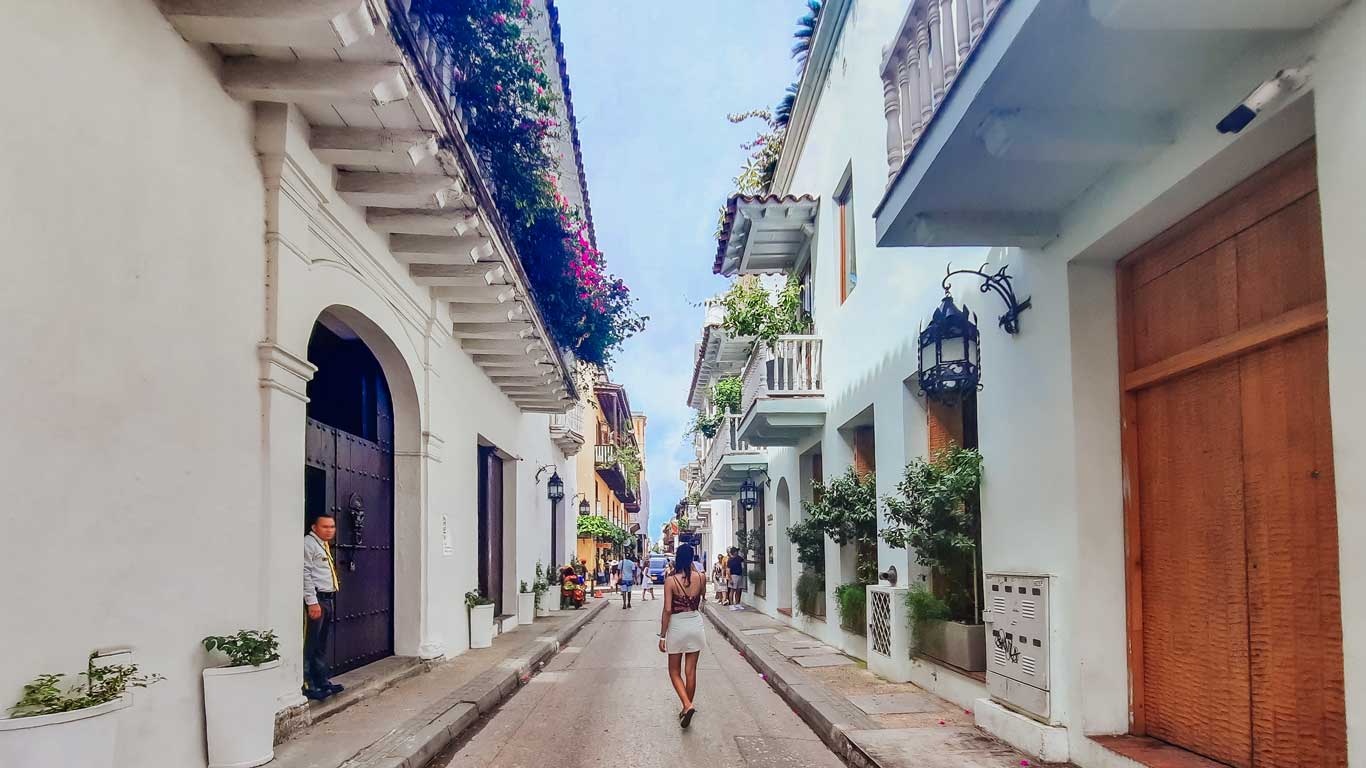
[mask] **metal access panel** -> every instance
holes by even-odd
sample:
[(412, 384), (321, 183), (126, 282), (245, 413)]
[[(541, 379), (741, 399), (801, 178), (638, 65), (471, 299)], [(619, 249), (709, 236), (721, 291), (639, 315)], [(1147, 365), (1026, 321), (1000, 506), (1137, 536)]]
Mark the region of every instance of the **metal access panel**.
[(1049, 607), (1052, 578), (1048, 576), (997, 573), (985, 575), (986, 607), (984, 613), (988, 642), (988, 688), (993, 698), (1027, 714), (1046, 721), (1050, 721), (1049, 666), (1051, 652)]

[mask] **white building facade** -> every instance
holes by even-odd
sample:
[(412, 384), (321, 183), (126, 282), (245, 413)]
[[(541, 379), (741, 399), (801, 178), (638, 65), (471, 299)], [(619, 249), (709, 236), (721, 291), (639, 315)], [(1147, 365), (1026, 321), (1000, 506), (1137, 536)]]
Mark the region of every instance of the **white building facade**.
[[(6, 212), (5, 371), (0, 390), (15, 404), (3, 456), (11, 494), (0, 534), (7, 612), (0, 694), (12, 700), (40, 672), (79, 672), (92, 648), (128, 648), (141, 668), (167, 680), (138, 694), (122, 725), (117, 765), (204, 766), (200, 672), (209, 662), (199, 640), (245, 628), (275, 630), (281, 641), (276, 719), (284, 726), (309, 721), (301, 684), (301, 543), (307, 515), (328, 509), (338, 516), (341, 595), (373, 614), (366, 625), (338, 623), (335, 663), (344, 669), (389, 656), (443, 660), (469, 648), (466, 591), (481, 590), (514, 615), (519, 581), (531, 582), (537, 563), (565, 562), (575, 540), (574, 516), (551, 510), (546, 481), (556, 472), (575, 497), (572, 456), (585, 439), (562, 413), (575, 404), (572, 364), (552, 342), (443, 86), (450, 75), (399, 2), (310, 3), (274, 11), (256, 3), (221, 3), (221, 16), (204, 15), (204, 3), (136, 2), (27, 5), (0, 34), (10, 64), (29, 72), (1, 120), (16, 146), (64, 146), (60, 152), (14, 151), (0, 190)], [(66, 198), (74, 183), (88, 200), (78, 213)], [(582, 184), (575, 151), (564, 179)]]
[[(874, 671), (915, 682), (974, 710), (980, 726), (1041, 758), (1091, 766), (1133, 765), (1148, 750), (1173, 748), (1231, 765), (1344, 765), (1361, 759), (1366, 692), (1355, 636), (1363, 611), (1346, 597), (1360, 582), (1361, 437), (1361, 347), (1354, 343), (1360, 258), (1363, 157), (1355, 145), (1364, 128), (1366, 9), (1358, 2), (1220, 4), (924, 0), (884, 3), (832, 0), (823, 8), (769, 197), (737, 199), (715, 268), (724, 274), (799, 274), (813, 322), (810, 334), (766, 347), (727, 370), (747, 377), (736, 435), (702, 471), (705, 496), (733, 499), (744, 476), (757, 479), (762, 498), (742, 527), (765, 527), (767, 583), (752, 605), (867, 660)], [(963, 670), (924, 655), (878, 648), (877, 627), (862, 635), (839, 627), (833, 587), (855, 580), (853, 553), (826, 541), (826, 616), (792, 610), (799, 567), (783, 530), (800, 519), (814, 479), (874, 469), (879, 498), (893, 495), (906, 465), (942, 440), (942, 414), (919, 392), (919, 333), (943, 298), (947, 270), (1006, 268), (1018, 300), (1031, 299), (1011, 334), (995, 321), (1008, 307), (974, 275), (948, 280), (951, 299), (974, 312), (980, 333), (981, 381), (970, 426), (986, 467), (980, 495), (982, 588), (1023, 584), (1045, 591), (1047, 612), (1023, 649), (1034, 671), (1027, 676), (999, 661), (1011, 615), (985, 607), (986, 670)], [(899, 606), (905, 587), (925, 574), (912, 553), (878, 542), (878, 587)], [(1262, 83), (1253, 112), (1234, 109)]]

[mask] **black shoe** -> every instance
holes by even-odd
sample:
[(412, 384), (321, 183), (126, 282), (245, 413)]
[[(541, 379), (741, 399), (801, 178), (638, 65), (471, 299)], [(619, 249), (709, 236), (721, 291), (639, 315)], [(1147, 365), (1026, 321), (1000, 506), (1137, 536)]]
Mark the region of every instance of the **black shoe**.
[(689, 708), (680, 716), (680, 724), (683, 729), (689, 728), (692, 719), (695, 713), (695, 708)]
[(303, 695), (308, 699), (321, 702), (330, 696), (332, 692), (325, 690), (320, 690), (305, 688), (303, 691)]

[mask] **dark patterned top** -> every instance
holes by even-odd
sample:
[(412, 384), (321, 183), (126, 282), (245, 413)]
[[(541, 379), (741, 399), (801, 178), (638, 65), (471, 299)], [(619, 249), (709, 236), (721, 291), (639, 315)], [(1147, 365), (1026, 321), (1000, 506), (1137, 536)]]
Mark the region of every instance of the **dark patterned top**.
[(671, 614), (675, 614), (699, 610), (705, 585), (697, 595), (691, 596), (687, 594), (688, 586), (679, 575), (675, 574), (673, 578), (677, 579), (676, 588), (671, 604)]

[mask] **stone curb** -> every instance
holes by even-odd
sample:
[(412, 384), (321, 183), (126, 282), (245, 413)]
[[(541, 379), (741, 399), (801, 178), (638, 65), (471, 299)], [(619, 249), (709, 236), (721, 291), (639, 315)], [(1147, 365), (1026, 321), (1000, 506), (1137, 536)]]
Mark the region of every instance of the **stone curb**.
[(851, 731), (878, 729), (876, 723), (843, 700), (832, 698), (808, 677), (784, 664), (785, 658), (741, 633), (739, 629), (730, 625), (717, 607), (710, 603), (704, 603), (703, 610), (712, 623), (755, 669), (762, 673), (768, 683), (828, 747), (847, 764), (859, 768), (878, 768), (878, 763), (856, 747), (846, 735)]
[[(604, 599), (591, 606), (553, 636), (538, 637), (529, 656), (510, 657), (459, 688), (342, 764), (339, 768), (424, 768), (433, 757), (453, 742), (482, 716), (490, 714), (517, 691), (522, 681), (552, 657), (608, 604)], [(531, 625), (518, 631), (529, 631), (535, 628)]]

